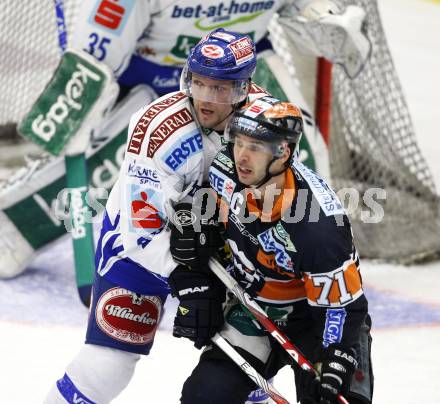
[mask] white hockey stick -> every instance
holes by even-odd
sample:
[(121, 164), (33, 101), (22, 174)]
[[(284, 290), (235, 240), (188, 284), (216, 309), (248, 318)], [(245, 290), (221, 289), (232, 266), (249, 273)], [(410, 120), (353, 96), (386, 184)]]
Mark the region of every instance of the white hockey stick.
[[(273, 322), (266, 313), (259, 305), (239, 284), (219, 262), (215, 259), (211, 257), (209, 264), (211, 269), (225, 285), (239, 300), (243, 307), (245, 307), (250, 313), (268, 332), (284, 349), (293, 359), (301, 367), (306, 370), (316, 372), (313, 366), (304, 356), (300, 351), (288, 338)], [(337, 395), (338, 401), (342, 404), (348, 404), (348, 401), (340, 394)]]
[(224, 353), (242, 369), (244, 373), (269, 395), (275, 402), (277, 404), (289, 404), (289, 402), (264, 378), (260, 375), (254, 367), (239, 354), (229, 342), (218, 333), (211, 338), (211, 339)]

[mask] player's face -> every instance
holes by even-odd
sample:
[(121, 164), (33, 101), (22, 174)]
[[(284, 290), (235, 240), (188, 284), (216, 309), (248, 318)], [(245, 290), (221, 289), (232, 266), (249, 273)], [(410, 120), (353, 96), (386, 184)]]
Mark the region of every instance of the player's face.
[[(285, 171), (285, 164), (288, 160), (290, 156), (290, 150), (286, 142), (278, 143), (267, 143), (242, 134), (238, 134), (233, 137), (233, 148), (234, 158), (239, 179), (241, 183), (248, 186), (260, 184), (264, 179), (267, 174), (267, 170), (269, 166), (269, 173), (274, 176), (270, 181), (276, 178)], [(263, 186), (266, 186), (270, 183), (268, 182)], [(277, 158), (273, 159), (276, 154)]]
[(229, 117), (232, 112), (232, 105), (227, 103), (227, 101), (230, 97), (230, 93), (233, 89), (233, 81), (217, 80), (211, 79), (206, 77), (193, 74), (192, 81), (192, 95), (197, 118), (203, 127), (218, 130), (224, 130)]
[(237, 173), (241, 183), (248, 186), (254, 185), (260, 183), (266, 175), (267, 168), (273, 157), (272, 151), (270, 150), (270, 146), (266, 143), (241, 134), (237, 134), (234, 139), (234, 143), (233, 150)]

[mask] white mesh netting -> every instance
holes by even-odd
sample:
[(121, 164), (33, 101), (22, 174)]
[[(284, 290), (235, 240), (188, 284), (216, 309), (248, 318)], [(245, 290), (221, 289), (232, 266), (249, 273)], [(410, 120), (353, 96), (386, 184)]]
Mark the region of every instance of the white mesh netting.
[[(332, 184), (336, 191), (350, 187), (362, 197), (356, 208), (351, 210), (350, 215), (356, 243), (362, 256), (408, 263), (439, 255), (440, 249), (440, 199), (435, 188), (432, 175), (418, 147), (410, 115), (386, 40), (376, 0), (344, 0), (340, 3), (360, 5), (367, 11), (366, 28), (372, 44), (372, 55), (365, 68), (356, 79), (350, 80), (339, 66), (333, 66), (330, 147), (330, 167)], [(306, 57), (300, 54), (287, 43), (280, 27), (275, 25), (271, 27), (275, 33), (274, 40), (280, 48), (279, 54), (284, 57), (293, 74), (301, 77), (302, 72), (309, 70), (302, 65)], [(368, 223), (372, 213), (370, 202), (365, 203), (362, 198), (373, 188), (380, 188), (386, 192), (386, 200), (376, 200), (383, 208), (383, 218), (376, 223)], [(373, 221), (381, 216), (375, 215)]]
[[(14, 0), (3, 0), (1, 4), (2, 9), (0, 15), (0, 49), (1, 53), (0, 70), (0, 125), (18, 122), (39, 95), (50, 78), (60, 58), (60, 49), (58, 43), (57, 24), (54, 0), (24, 1), (18, 2)], [(67, 27), (72, 27), (79, 0), (64, 0), (64, 6), (65, 20)]]

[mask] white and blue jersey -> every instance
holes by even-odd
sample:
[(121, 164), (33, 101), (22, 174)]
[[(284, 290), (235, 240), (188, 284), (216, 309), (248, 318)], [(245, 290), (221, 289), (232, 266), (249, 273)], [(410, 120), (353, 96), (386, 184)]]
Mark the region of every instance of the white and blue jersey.
[[(109, 196), (96, 253), (96, 266), (98, 274), (115, 284), (143, 295), (162, 295), (168, 293), (167, 278), (176, 265), (169, 250), (170, 233), (167, 229), (168, 218), (173, 212), (172, 205), (199, 188), (203, 182), (208, 182), (208, 169), (214, 157), (221, 146), (221, 137), (217, 132), (204, 133), (195, 119), (190, 101), (182, 92), (174, 92), (162, 97), (135, 113), (130, 120), (125, 157), (119, 173), (118, 179)], [(249, 99), (267, 95), (259, 87), (252, 85)]]
[(70, 46), (83, 49), (110, 66), (122, 85), (130, 88), (142, 83), (147, 84), (159, 95), (178, 90), (181, 70), (189, 54), (190, 49), (202, 38), (215, 28), (222, 27), (235, 32), (249, 34), (257, 45), (257, 52), (270, 48), (270, 43), (267, 38), (267, 26), (274, 13), (296, 1), (290, 0), (169, 0), (96, 0), (82, 2)]

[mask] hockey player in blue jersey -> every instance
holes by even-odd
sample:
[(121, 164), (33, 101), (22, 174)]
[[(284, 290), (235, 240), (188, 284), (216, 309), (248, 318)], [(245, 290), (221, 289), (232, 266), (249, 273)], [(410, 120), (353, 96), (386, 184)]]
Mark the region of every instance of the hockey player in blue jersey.
[[(199, 40), (215, 27), (230, 27), (233, 31), (252, 35), (260, 58), (258, 73), (259, 83), (270, 92), (284, 93), (287, 99), (292, 100), (309, 115), (314, 116), (296, 83), (290, 76), (280, 57), (273, 52), (267, 27), (275, 13), (280, 13), (279, 21), (291, 36), (291, 40), (336, 63), (341, 63), (356, 71), (364, 64), (368, 53), (369, 43), (360, 27), (366, 12), (358, 7), (352, 6), (345, 8), (330, 0), (286, 0), (264, 1), (234, 0), (183, 0), (178, 2), (169, 0), (140, 1), (128, 0), (98, 0), (80, 2), (75, 26), (68, 40), (69, 47), (82, 54), (94, 56), (96, 65), (114, 76), (121, 90), (120, 95), (126, 95), (123, 101), (112, 107), (114, 98), (105, 92), (86, 96), (100, 110), (112, 113), (91, 114), (81, 122), (75, 122), (79, 133), (89, 136), (92, 130), (94, 134), (87, 151), (90, 183), (91, 188), (105, 188), (109, 190), (114, 183), (120, 163), (120, 153), (123, 149), (121, 131), (128, 123), (128, 117), (142, 106), (172, 91), (178, 90), (180, 74), (190, 50)], [(61, 158), (46, 165), (46, 159), (31, 162), (27, 170), (21, 170), (1, 189), (0, 210), (0, 225), (4, 231), (0, 235), (0, 248), (3, 252), (0, 268), (0, 278), (14, 277), (23, 272), (38, 250), (63, 234), (64, 200), (55, 198), (63, 188), (64, 165)], [(326, 147), (312, 119), (308, 119), (305, 131), (309, 160), (316, 162), (318, 171), (324, 173), (328, 170), (325, 157)], [(63, 90), (71, 76), (55, 73), (54, 78)], [(53, 206), (57, 207), (55, 214), (48, 214)], [(28, 215), (21, 214), (24, 208)], [(100, 205), (101, 199), (95, 205)]]
[[(45, 403), (86, 402), (104, 404), (115, 398), (129, 382), (140, 356), (149, 354), (169, 290), (167, 282), (168, 274), (178, 266), (170, 254), (170, 232), (167, 225), (169, 219), (182, 214), (181, 203), (191, 203), (192, 195), (208, 178), (208, 169), (216, 153), (221, 147), (223, 130), (234, 110), (247, 101), (267, 95), (251, 81), (256, 65), (255, 45), (249, 36), (218, 29), (205, 37), (192, 51), (182, 75), (181, 91), (168, 94), (143, 108), (132, 116), (129, 127), (126, 152), (117, 181), (109, 196), (96, 253), (96, 275), (85, 345), (69, 365), (63, 377), (55, 383)], [(210, 317), (219, 320), (200, 330), (208, 338), (222, 323), (222, 295), (203, 308), (209, 311)], [(209, 256), (210, 250), (224, 243), (208, 225), (203, 229), (210, 236), (207, 243), (198, 245), (198, 254)], [(194, 314), (201, 319), (207, 314), (203, 311)]]
[[(230, 272), (247, 292), (253, 296), (292, 341), (315, 366), (319, 377), (293, 363), (297, 398), (302, 404), (336, 404), (338, 394), (344, 395), (351, 404), (368, 404), (372, 401), (373, 381), (370, 356), (371, 338), (369, 332), (371, 322), (368, 312), (368, 303), (363, 291), (358, 258), (353, 242), (350, 223), (338, 198), (325, 181), (295, 158), (303, 124), (300, 110), (295, 105), (268, 96), (258, 99), (235, 112), (225, 131), (226, 147), (217, 154), (210, 169), (210, 184), (215, 193), (220, 212), (219, 221), (225, 224), (223, 234), (232, 255)], [(200, 361), (183, 386), (181, 404), (241, 404), (255, 385), (217, 346), (212, 345), (202, 353)], [(225, 323), (219, 331), (264, 376), (273, 377), (280, 368), (291, 362), (291, 358), (263, 329), (257, 327), (239, 305), (236, 298), (227, 301), (224, 313)], [(175, 332), (184, 326), (187, 336), (200, 327), (188, 314), (203, 309), (222, 290), (215, 275), (206, 267), (196, 269), (180, 266), (173, 271), (169, 279), (172, 293), (181, 300), (175, 319)], [(172, 241), (174, 259), (191, 262), (191, 243), (184, 231)], [(210, 314), (206, 311), (205, 324), (210, 323)], [(218, 324), (218, 318), (211, 317)]]

